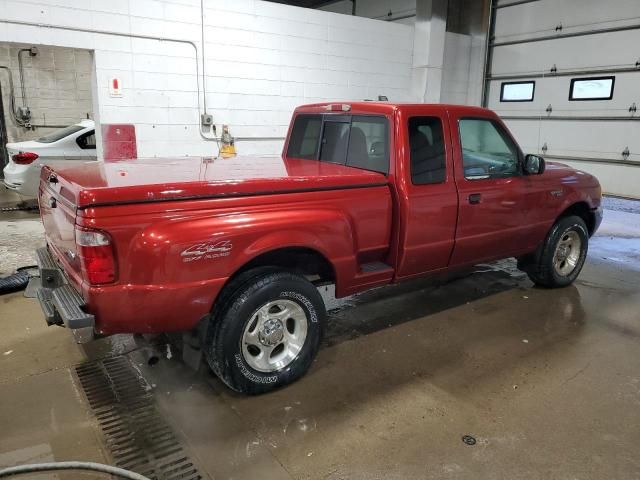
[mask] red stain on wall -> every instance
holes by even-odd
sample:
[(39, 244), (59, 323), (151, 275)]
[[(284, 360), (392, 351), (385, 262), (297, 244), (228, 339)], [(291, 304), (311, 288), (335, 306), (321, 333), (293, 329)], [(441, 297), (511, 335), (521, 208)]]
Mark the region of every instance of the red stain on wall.
[(113, 161), (137, 158), (137, 151), (135, 126), (131, 124), (102, 124), (102, 135), (103, 155), (105, 161)]

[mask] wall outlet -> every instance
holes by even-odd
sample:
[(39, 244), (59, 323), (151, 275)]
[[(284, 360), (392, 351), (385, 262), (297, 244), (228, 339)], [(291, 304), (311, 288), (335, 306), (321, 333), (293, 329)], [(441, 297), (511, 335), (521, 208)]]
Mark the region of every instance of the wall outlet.
[(211, 126), (213, 123), (213, 115), (209, 114), (201, 114), (201, 125), (204, 126)]

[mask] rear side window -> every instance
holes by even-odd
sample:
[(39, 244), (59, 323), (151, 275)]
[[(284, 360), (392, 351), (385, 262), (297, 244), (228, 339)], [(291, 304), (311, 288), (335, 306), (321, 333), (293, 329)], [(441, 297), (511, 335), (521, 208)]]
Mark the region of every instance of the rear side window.
[(388, 122), (385, 117), (372, 115), (313, 115), (301, 114), (296, 117), (287, 151), (287, 157), (295, 158), (316, 159), (325, 162), (334, 163), (388, 174), (389, 168), (389, 137)]
[(320, 134), (322, 123), (322, 117), (319, 115), (298, 115), (295, 120), (288, 148), (287, 156), (292, 158), (315, 159), (317, 154), (318, 141)]
[(443, 138), (443, 132), (441, 120), (435, 117), (411, 117), (408, 124), (409, 132), (410, 156), (410, 167), (412, 182), (415, 185), (419, 185), (441, 183), (445, 181), (446, 173), (445, 148)]
[(96, 149), (95, 131), (93, 130), (79, 136), (76, 140), (76, 142), (81, 149)]

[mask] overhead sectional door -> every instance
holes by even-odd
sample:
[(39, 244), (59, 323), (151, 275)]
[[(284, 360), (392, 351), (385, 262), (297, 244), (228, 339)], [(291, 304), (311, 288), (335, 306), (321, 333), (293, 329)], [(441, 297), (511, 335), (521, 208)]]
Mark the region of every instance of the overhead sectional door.
[(549, 161), (560, 161), (597, 175), (606, 193), (617, 195), (640, 198), (640, 50), (640, 0), (496, 0), (494, 6), (493, 39), (488, 53), (486, 105), (501, 115), (526, 152), (543, 154)]

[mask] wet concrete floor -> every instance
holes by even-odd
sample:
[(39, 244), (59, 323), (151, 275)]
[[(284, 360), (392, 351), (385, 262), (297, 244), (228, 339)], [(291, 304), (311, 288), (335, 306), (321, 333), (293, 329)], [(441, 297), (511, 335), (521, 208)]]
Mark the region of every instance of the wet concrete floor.
[[(85, 360), (127, 354), (152, 388), (159, 408), (175, 430), (202, 471), (213, 479), (390, 479), (448, 478), (563, 479), (640, 478), (640, 214), (633, 208), (608, 210), (601, 232), (592, 239), (588, 262), (575, 285), (561, 290), (539, 290), (508, 261), (476, 267), (475, 272), (441, 286), (420, 281), (372, 291), (343, 303), (331, 315), (327, 338), (310, 372), (296, 384), (268, 395), (247, 398), (230, 392), (207, 371), (193, 373), (162, 345), (153, 347), (134, 342), (128, 335), (104, 339), (86, 348), (75, 345), (68, 331), (45, 325), (36, 302), (15, 294), (0, 296), (0, 466), (50, 460), (89, 460), (110, 462), (110, 456), (72, 368)], [(150, 367), (146, 360), (154, 350), (161, 360)], [(462, 435), (473, 435), (477, 444), (470, 446), (462, 442)]]

